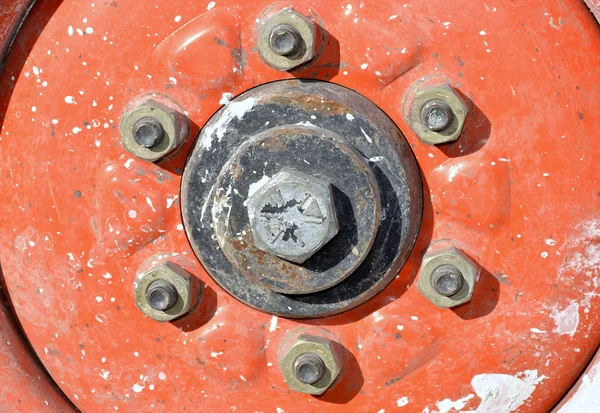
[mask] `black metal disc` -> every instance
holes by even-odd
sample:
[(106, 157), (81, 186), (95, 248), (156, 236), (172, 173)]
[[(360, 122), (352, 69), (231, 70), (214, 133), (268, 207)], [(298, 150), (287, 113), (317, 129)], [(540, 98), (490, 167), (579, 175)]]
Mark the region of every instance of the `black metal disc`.
[[(343, 312), (364, 302), (378, 293), (393, 279), (412, 251), (420, 225), (422, 213), (422, 187), (418, 167), (408, 144), (399, 129), (378, 107), (357, 93), (337, 85), (320, 81), (288, 80), (263, 85), (244, 93), (219, 110), (201, 131), (185, 166), (182, 183), (182, 211), (186, 233), (196, 254), (215, 281), (236, 298), (253, 307), (266, 312), (288, 317), (302, 318), (319, 317)], [(360, 152), (368, 162), (379, 187), (381, 206), (380, 226), (368, 256), (352, 274), (331, 288), (315, 293), (300, 295), (281, 294), (252, 281), (238, 271), (221, 249), (213, 228), (212, 215), (213, 197), (219, 175), (226, 163), (240, 146), (253, 137), (269, 129), (287, 125), (301, 125), (326, 129), (340, 136)], [(257, 171), (256, 183), (263, 177), (263, 171)]]

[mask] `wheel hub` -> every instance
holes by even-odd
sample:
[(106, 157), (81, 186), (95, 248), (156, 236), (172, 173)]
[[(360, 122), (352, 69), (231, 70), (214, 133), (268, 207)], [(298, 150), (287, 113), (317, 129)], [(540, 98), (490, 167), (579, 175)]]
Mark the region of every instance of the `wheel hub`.
[[(242, 94), (220, 110), (201, 131), (184, 170), (182, 185), (182, 210), (187, 233), (195, 252), (217, 282), (238, 299), (260, 310), (289, 317), (317, 317), (342, 312), (371, 298), (389, 283), (410, 253), (420, 226), (422, 206), (422, 190), (418, 168), (407, 142), (392, 121), (367, 99), (345, 88), (324, 82), (282, 81), (261, 86)], [(337, 225), (335, 216), (343, 217)]]

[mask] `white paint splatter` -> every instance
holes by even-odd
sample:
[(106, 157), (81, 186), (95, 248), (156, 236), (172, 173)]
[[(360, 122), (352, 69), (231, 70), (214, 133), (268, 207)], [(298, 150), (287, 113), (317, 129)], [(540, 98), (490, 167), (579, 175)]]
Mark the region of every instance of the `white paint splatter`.
[(137, 214), (138, 213), (134, 210), (130, 210), (128, 213), (128, 216), (133, 219), (134, 218), (136, 218)]
[(536, 328), (530, 328), (530, 331), (534, 333), (536, 333), (543, 334), (547, 332), (545, 330), (541, 330)]
[(406, 397), (401, 397), (396, 401), (397, 405), (397, 407), (402, 407), (406, 406), (409, 402), (409, 399)]
[(360, 68), (363, 70), (367, 69), (368, 65), (368, 63), (364, 63), (362, 64), (361, 64)]
[(483, 374), (475, 376), (472, 380), (471, 384), (477, 395), (482, 401), (477, 409), (467, 413), (509, 413), (514, 411), (528, 399), (534, 391), (537, 385), (543, 381), (546, 377), (538, 374), (537, 370), (527, 370), (516, 375), (517, 377), (505, 374)]
[(274, 332), (276, 330), (277, 326), (278, 318), (277, 316), (273, 316), (270, 322), (269, 330), (270, 332)]
[(367, 141), (372, 144), (373, 142), (372, 138), (364, 131), (362, 127), (360, 128), (362, 133)]
[(572, 338), (577, 330), (579, 322), (579, 303), (573, 302), (567, 307), (563, 310), (559, 312), (556, 308), (550, 316), (555, 322), (555, 327), (553, 331), (561, 335), (570, 335)]
[(176, 15), (178, 16), (175, 16), (174, 20), (176, 23), (182, 20), (180, 19), (183, 18), (179, 15)]
[(209, 2), (207, 6), (207, 10), (210, 10), (215, 7), (216, 3), (215, 1), (210, 1), (212, 2)]
[(75, 100), (73, 96), (66, 96), (64, 99), (67, 104), (76, 104)]
[(264, 184), (270, 180), (270, 177), (263, 175), (261, 179), (249, 185), (248, 193), (248, 197), (251, 197), (257, 191), (264, 186)]
[(439, 410), (438, 413), (447, 413), (453, 410), (459, 411), (462, 410), (470, 399), (474, 398), (474, 394), (472, 394), (456, 401), (452, 401), (451, 399), (446, 399), (442, 401), (437, 402), (436, 405)]
[(248, 112), (252, 110), (257, 100), (253, 98), (249, 98), (242, 101), (236, 102), (231, 102), (227, 105), (223, 114), (219, 117), (217, 121), (207, 126), (201, 143), (204, 150), (210, 150), (213, 142), (213, 134), (215, 134), (219, 142), (222, 140), (225, 135), (228, 124), (235, 118), (240, 121)]
[(350, 115), (349, 113), (345, 115), (347, 119), (351, 121), (355, 119), (355, 118), (351, 113)]
[(166, 378), (166, 374), (163, 372), (159, 372), (158, 376), (159, 380), (164, 381)]
[(132, 389), (135, 393), (140, 393), (145, 387), (145, 383), (143, 382), (139, 382), (135, 384)]

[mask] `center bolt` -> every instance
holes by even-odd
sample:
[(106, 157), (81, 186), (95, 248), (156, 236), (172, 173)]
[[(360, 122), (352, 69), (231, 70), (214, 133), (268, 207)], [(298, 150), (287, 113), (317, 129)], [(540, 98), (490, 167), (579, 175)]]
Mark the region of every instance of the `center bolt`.
[(297, 54), (300, 50), (302, 45), (302, 39), (301, 35), (297, 29), (289, 25), (279, 25), (272, 30), (269, 38), (269, 42), (271, 49), (281, 56), (289, 56)]
[(299, 356), (294, 363), (294, 374), (300, 382), (311, 385), (316, 383), (324, 377), (326, 367), (324, 361), (317, 355), (313, 353), (306, 353)]
[(455, 267), (451, 265), (443, 265), (436, 268), (433, 273), (431, 280), (433, 288), (441, 295), (448, 297), (456, 295), (462, 288), (464, 284), (464, 278), (461, 272)]
[(150, 284), (146, 292), (147, 301), (152, 308), (159, 311), (167, 311), (177, 304), (178, 294), (176, 287), (166, 280), (156, 280)]
[(451, 108), (445, 101), (437, 99), (427, 101), (421, 110), (421, 120), (424, 125), (432, 131), (439, 132), (448, 129), (452, 123), (454, 116)]

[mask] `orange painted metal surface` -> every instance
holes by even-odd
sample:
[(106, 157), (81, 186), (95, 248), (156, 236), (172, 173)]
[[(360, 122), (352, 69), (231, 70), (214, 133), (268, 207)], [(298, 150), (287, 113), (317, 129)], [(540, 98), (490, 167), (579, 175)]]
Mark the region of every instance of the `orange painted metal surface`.
[[(255, 21), (271, 2), (126, 1), (82, 2), (39, 1), (23, 27), (0, 78), (2, 208), (0, 212), (0, 261), (9, 298), (34, 350), (63, 392), (80, 411), (244, 411), (281, 412), (326, 411), (387, 412), (509, 411), (544, 412), (552, 408), (578, 377), (600, 344), (598, 301), (600, 253), (599, 120), (600, 30), (582, 1), (473, 2), (321, 1), (276, 3), (312, 14), (324, 28), (324, 46), (313, 64), (293, 76), (331, 81), (356, 90), (383, 108), (404, 132), (422, 169), (425, 192), (424, 220), (415, 251), (395, 281), (369, 302), (344, 314), (320, 320), (286, 320), (252, 310), (226, 294), (209, 277), (194, 256), (183, 230), (179, 207), (180, 179), (191, 140), (171, 162), (155, 165), (133, 159), (121, 146), (118, 126), (122, 109), (138, 94), (155, 92), (171, 96), (190, 116), (193, 137), (221, 105), (224, 97), (273, 80), (292, 76), (266, 67), (254, 49)], [(192, 314), (174, 323), (157, 324), (137, 310), (133, 296), (135, 274), (143, 262), (174, 253), (189, 271), (205, 283), (204, 300)], [(429, 76), (443, 76), (474, 104), (462, 138), (452, 146), (430, 147), (421, 143), (403, 119), (403, 101), (416, 81)], [(342, 381), (319, 398), (289, 391), (278, 368), (278, 348), (285, 337), (298, 331), (335, 336), (347, 351)], [(451, 239), (484, 267), (471, 302), (453, 310), (438, 310), (415, 289), (422, 254), (431, 242)]]

